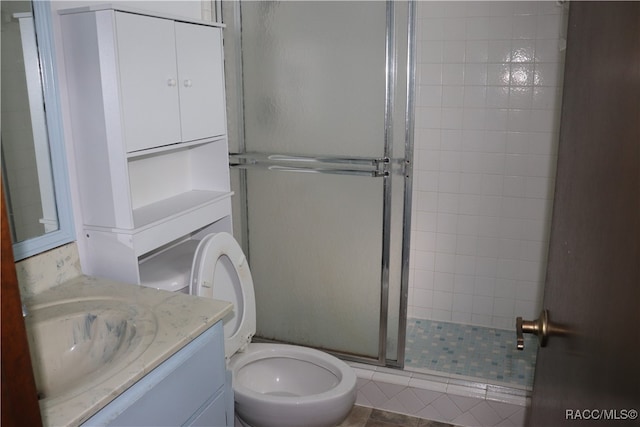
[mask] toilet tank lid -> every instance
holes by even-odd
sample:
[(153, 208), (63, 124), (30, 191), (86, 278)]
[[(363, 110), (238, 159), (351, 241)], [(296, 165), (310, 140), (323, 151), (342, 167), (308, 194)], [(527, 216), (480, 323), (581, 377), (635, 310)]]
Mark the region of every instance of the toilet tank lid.
[(199, 241), (197, 240), (188, 240), (175, 246), (169, 248), (142, 261), (139, 267), (141, 285), (173, 292), (179, 291), (189, 286), (192, 262), (195, 251)]

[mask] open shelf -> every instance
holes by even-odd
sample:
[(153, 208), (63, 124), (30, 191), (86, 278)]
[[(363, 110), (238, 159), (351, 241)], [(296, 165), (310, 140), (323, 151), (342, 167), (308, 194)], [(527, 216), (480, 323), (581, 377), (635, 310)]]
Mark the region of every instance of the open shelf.
[(218, 136), (194, 141), (174, 143), (147, 149), (129, 152), (125, 155), (129, 159), (134, 159), (152, 155), (159, 153), (167, 152), (184, 149), (214, 142), (219, 141), (224, 141), (225, 135)]
[(153, 203), (133, 210), (133, 218), (135, 230), (140, 231), (157, 223), (168, 221), (174, 218), (185, 214), (209, 204), (214, 203), (231, 196), (231, 192), (193, 190), (188, 192)]

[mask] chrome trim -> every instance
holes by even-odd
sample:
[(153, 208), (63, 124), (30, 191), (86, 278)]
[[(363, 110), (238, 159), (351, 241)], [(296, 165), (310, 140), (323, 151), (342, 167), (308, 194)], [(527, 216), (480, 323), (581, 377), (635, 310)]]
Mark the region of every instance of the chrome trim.
[(258, 169), (271, 171), (284, 172), (314, 173), (321, 174), (353, 175), (354, 176), (385, 177), (389, 177), (389, 171), (367, 170), (331, 168), (309, 167), (302, 167), (288, 166), (254, 163), (252, 164), (230, 164), (230, 167), (246, 170), (251, 169)]
[[(378, 362), (375, 358), (367, 356), (361, 356), (350, 353), (345, 352), (341, 352), (336, 350), (320, 347), (315, 347), (315, 348), (330, 354), (341, 359), (349, 362), (353, 362), (365, 364), (375, 366), (384, 366), (384, 364)], [(282, 341), (260, 337), (253, 336), (252, 342), (259, 343), (289, 344), (294, 345), (300, 345), (293, 342)]]
[[(232, 32), (234, 52), (235, 87), (236, 105), (236, 135), (238, 139), (238, 149), (242, 151), (246, 151), (244, 120), (244, 91), (243, 68), (242, 43), (242, 34), (241, 1), (235, 2), (225, 2), (227, 7), (231, 7), (231, 15), (230, 19), (233, 23), (227, 26), (223, 32)], [(248, 214), (248, 199), (247, 178), (245, 170), (239, 170), (239, 202), (241, 211), (239, 215), (240, 221), (240, 227), (242, 231), (242, 240), (241, 244), (248, 260), (250, 260), (250, 256)], [(223, 13), (223, 23), (225, 18)]]
[(222, 0), (214, 0), (215, 10), (215, 22), (221, 22), (223, 18), (222, 15)]
[(384, 177), (389, 176), (393, 172), (397, 173), (399, 159), (379, 158), (357, 157), (317, 157), (250, 152), (248, 153), (234, 153), (229, 155), (229, 164), (231, 168), (248, 169), (259, 169), (277, 171), (300, 172), (314, 172), (318, 173)]
[(408, 12), (407, 23), (408, 27), (407, 42), (407, 77), (405, 123), (405, 144), (404, 185), (403, 238), (401, 278), (401, 288), (398, 339), (398, 359), (394, 367), (404, 368), (406, 341), (406, 331), (408, 311), (409, 268), (410, 252), (413, 175), (414, 131), (415, 107), (415, 78), (416, 56), (416, 4), (415, 0), (410, 0), (408, 4)]
[[(389, 307), (390, 273), (391, 226), (392, 198), (392, 184), (391, 179), (386, 179), (383, 186), (383, 204), (382, 245), (380, 303), (379, 349), (378, 360), (379, 364), (386, 364)], [(393, 0), (387, 0), (386, 5), (385, 62), (386, 69), (385, 80), (384, 140), (384, 157), (393, 158), (393, 119), (394, 97), (396, 88), (395, 57), (395, 9)]]
[(284, 163), (331, 163), (355, 165), (369, 165), (376, 166), (380, 164), (392, 162), (389, 158), (358, 157), (354, 156), (350, 157), (328, 156), (310, 156), (254, 152), (245, 152), (241, 153), (230, 153), (229, 156), (230, 161), (247, 162), (261, 162)]

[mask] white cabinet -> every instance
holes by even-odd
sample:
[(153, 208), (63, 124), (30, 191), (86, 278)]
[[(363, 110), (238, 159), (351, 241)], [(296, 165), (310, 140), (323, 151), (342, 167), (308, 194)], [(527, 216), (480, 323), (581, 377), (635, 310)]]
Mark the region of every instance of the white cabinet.
[(141, 257), (206, 227), (213, 227), (213, 231), (231, 231), (230, 216), (231, 212), (226, 125), (221, 25), (208, 22), (195, 22), (168, 16), (159, 16), (121, 6), (90, 6), (60, 11), (76, 171), (84, 229), (80, 238), (84, 239), (83, 271), (87, 274), (133, 283), (140, 283), (138, 264)]
[(225, 367), (222, 322), (220, 321), (145, 376), (82, 424), (88, 426), (217, 426), (234, 426), (233, 394), (229, 375)]
[(221, 28), (187, 23), (130, 13), (115, 12), (115, 36), (126, 149), (130, 152), (178, 142), (191, 141), (225, 134), (225, 120), (222, 66), (222, 51)]

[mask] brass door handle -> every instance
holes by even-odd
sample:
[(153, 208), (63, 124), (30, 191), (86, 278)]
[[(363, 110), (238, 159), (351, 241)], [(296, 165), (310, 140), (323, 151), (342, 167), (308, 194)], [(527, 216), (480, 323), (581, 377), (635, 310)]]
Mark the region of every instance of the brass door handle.
[(527, 333), (533, 334), (538, 336), (540, 347), (545, 347), (547, 343), (551, 330), (549, 320), (549, 314), (548, 310), (542, 310), (538, 319), (531, 321), (523, 320), (522, 317), (516, 317), (517, 350), (524, 350), (524, 338), (522, 334)]

